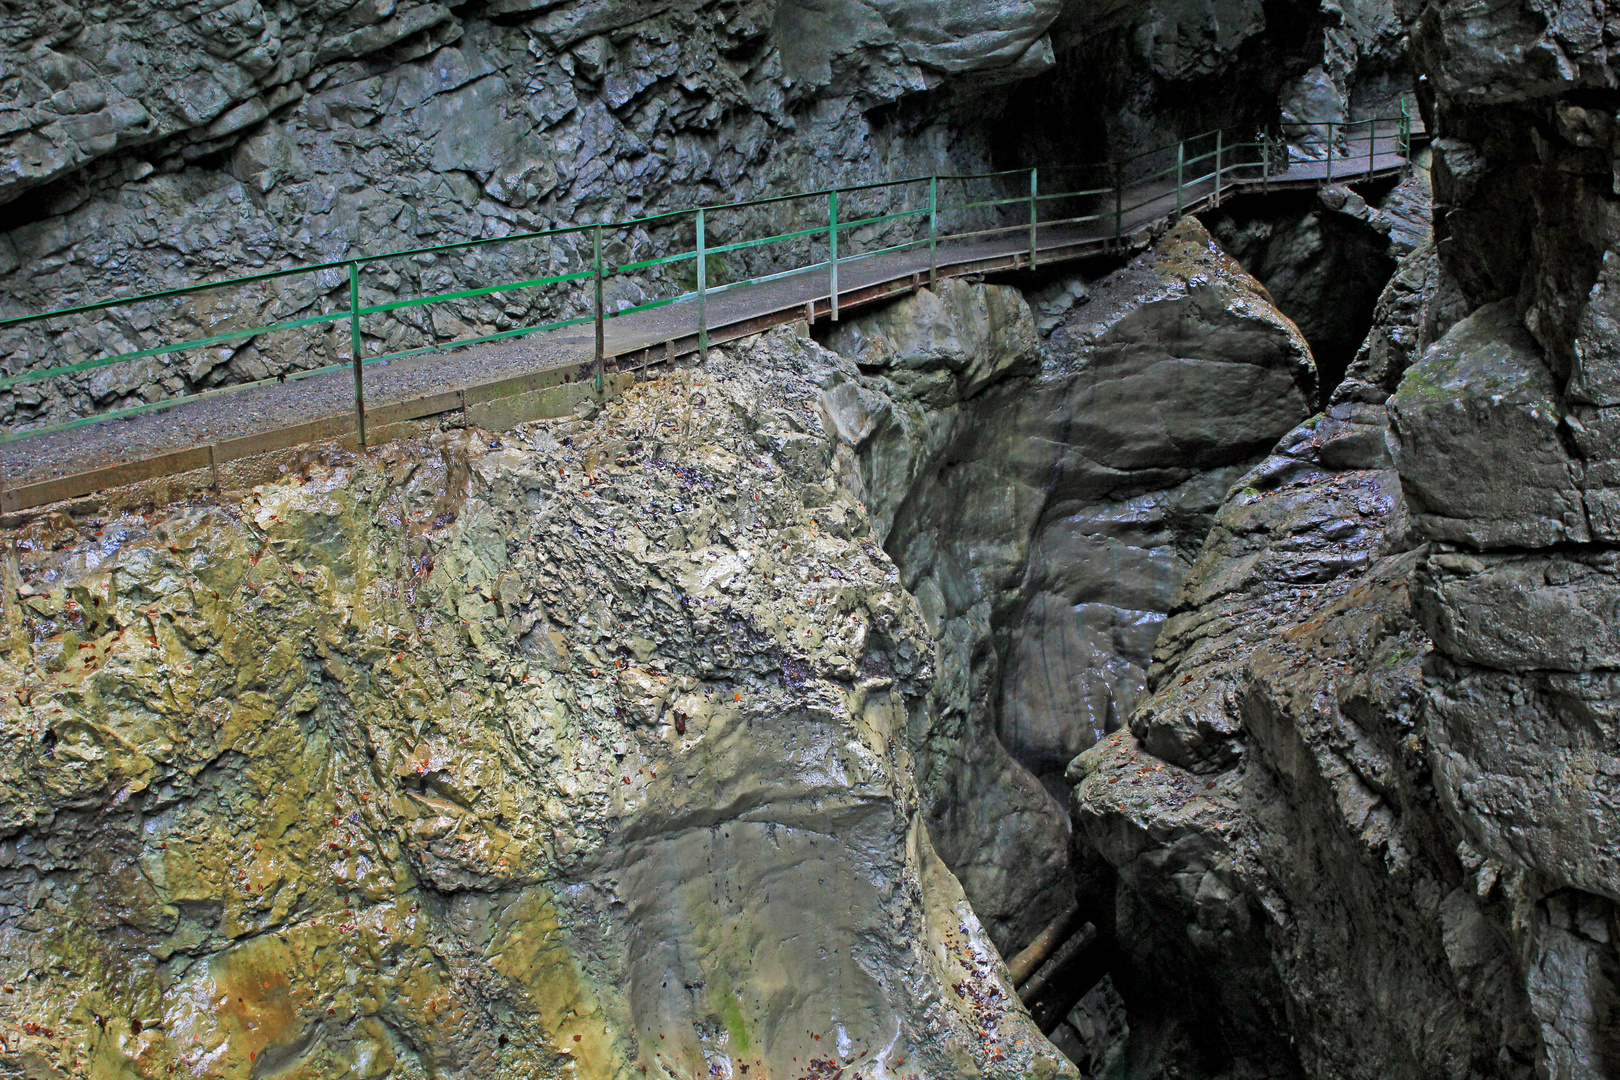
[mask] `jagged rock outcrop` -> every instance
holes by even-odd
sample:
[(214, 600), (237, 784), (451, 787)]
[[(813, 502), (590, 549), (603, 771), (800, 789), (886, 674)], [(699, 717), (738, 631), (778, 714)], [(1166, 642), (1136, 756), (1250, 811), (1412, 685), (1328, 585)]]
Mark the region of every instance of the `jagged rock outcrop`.
[(1284, 438), (1269, 458), (1234, 485), (1164, 627), (1145, 699), (1123, 730), (1080, 757), (1072, 767), (1078, 864), (1103, 885), (1091, 903), (1112, 910), (1121, 960), (1112, 977), (1128, 1005), (1131, 1028), (1125, 1055), (1133, 1076), (1178, 1069), (1187, 1075), (1324, 1076), (1531, 1076), (1542, 1051), (1512, 929), (1517, 906), (1434, 780), (1443, 741), (1425, 676), (1435, 664), (1421, 599), (1428, 553), (1387, 446), (1389, 426), (1378, 388), (1399, 381), (1443, 316), (1423, 306), (1422, 289), (1435, 275), (1435, 250), (1426, 244), (1410, 254), (1379, 302), (1379, 321), (1331, 408)]
[[(1616, 346), (1610, 302), (1614, 137), (1611, 64), (1598, 22), (1585, 11), (1426, 4), (1415, 35), (1435, 143), (1436, 244), (1416, 250), (1379, 302), (1380, 319), (1329, 413), (1293, 435), (1235, 488), (1161, 638), (1149, 697), (1129, 726), (1075, 763), (1078, 862), (1106, 880), (1128, 966), (1114, 975), (1132, 1015), (1129, 1059), (1143, 1067), (1339, 1075), (1609, 1077), (1617, 1067), (1612, 774), (1615, 657), (1608, 621), (1615, 588), (1610, 373)], [(1199, 971), (1223, 972), (1226, 981), (1184, 983)]]
[(1421, 168), (1370, 203), (1351, 188), (1334, 186), (1313, 192), (1240, 198), (1202, 215), (1206, 225), (1226, 249), (1265, 285), (1277, 306), (1296, 322), (1310, 343), (1327, 391), (1331, 393), (1362, 347), (1385, 288), (1402, 259), (1430, 238), (1431, 195), (1427, 172)]
[[(1428, 4), (1413, 42), (1432, 87), (1437, 139), (1435, 182), (1441, 282), (1465, 317), (1406, 376), (1391, 403), (1399, 439), (1396, 461), (1414, 508), (1414, 530), (1434, 545), (1418, 576), (1417, 609), (1436, 647), (1426, 680), (1437, 792), (1477, 853), (1481, 891), (1495, 887), (1513, 907), (1512, 937), (1541, 1044), (1538, 1067), (1552, 1077), (1605, 1076), (1620, 1068), (1612, 1017), (1620, 1003), (1614, 923), (1620, 892), (1608, 862), (1616, 818), (1606, 757), (1612, 747), (1616, 663), (1607, 629), (1616, 590), (1614, 506), (1620, 505), (1612, 389), (1617, 348), (1610, 281), (1620, 230), (1614, 216), (1614, 65), (1601, 14), (1565, 5), (1551, 16), (1514, 4), (1477, 12), (1446, 4)], [(1435, 454), (1452, 460), (1458, 476), (1438, 477)]]
[(1071, 304), (1042, 343), (1026, 303), (1011, 290), (946, 282), (876, 314), (850, 319), (829, 340), (865, 372), (859, 386), (839, 387), (837, 428), (858, 458), (858, 484), (881, 541), (895, 559), (940, 648), (935, 698), (941, 725), (920, 766), (936, 843), (1002, 950), (1018, 949), (1061, 909), (1072, 893), (1062, 772), (1069, 759), (1121, 724), (1141, 692), (1153, 639), (1226, 487), (1280, 435), (1310, 412), (1315, 375), (1306, 343), (1248, 275), (1190, 218), (1126, 268), (1079, 289), (1062, 290)]
[(21, 530), (21, 608), (7, 599), (0, 721), (6, 752), (0, 875), (8, 949), (0, 962), (0, 1064), (24, 1076), (484, 1075), (489, 1076), (1073, 1076), (1027, 1021), (971, 908), (932, 848), (913, 775), (935, 671), (926, 623), (834, 466), (840, 444), (817, 417), (822, 393), (859, 377), (848, 361), (782, 330), (703, 367), (640, 384), (601, 411), (494, 435), (469, 429), (389, 446), (360, 457), (313, 449), (277, 480), (200, 505), (37, 519)]

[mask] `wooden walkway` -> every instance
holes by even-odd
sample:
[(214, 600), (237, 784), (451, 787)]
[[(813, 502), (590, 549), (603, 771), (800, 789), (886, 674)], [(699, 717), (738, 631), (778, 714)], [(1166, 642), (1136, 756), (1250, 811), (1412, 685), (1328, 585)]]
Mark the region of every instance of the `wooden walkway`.
[[(193, 474), (192, 486), (218, 483), (220, 467), (265, 453), (326, 441), (356, 442), (352, 375), (338, 372), (177, 404), (173, 408), (0, 444), (0, 513), (8, 514), (156, 478)], [(597, 369), (593, 328), (586, 326), (375, 364), (365, 369), (368, 443), (375, 445), (421, 427), (415, 422), (453, 412), (472, 425), (501, 431), (525, 420), (564, 413), (595, 392), (599, 376), (611, 386), (622, 386), (636, 369), (696, 352), (699, 343), (697, 302), (688, 300), (606, 321), (604, 372)], [(1394, 177), (1411, 167), (1393, 130), (1380, 130), (1369, 154), (1340, 155), (1329, 160), (1299, 161), (1262, 179), (1256, 166), (1233, 166), (1219, 177), (1181, 185), (1163, 180), (1129, 189), (1131, 207), (1116, 224), (1111, 212), (1087, 223), (1038, 227), (1010, 226), (1003, 234), (939, 242), (931, 260), (927, 246), (839, 261), (837, 307), (844, 312), (924, 287), (931, 273), (947, 278), (1057, 265), (1106, 253), (1140, 251), (1165, 224), (1234, 196)], [(769, 280), (735, 286), (706, 296), (709, 343), (718, 345), (801, 319), (812, 323), (832, 317), (833, 299), (826, 265)]]

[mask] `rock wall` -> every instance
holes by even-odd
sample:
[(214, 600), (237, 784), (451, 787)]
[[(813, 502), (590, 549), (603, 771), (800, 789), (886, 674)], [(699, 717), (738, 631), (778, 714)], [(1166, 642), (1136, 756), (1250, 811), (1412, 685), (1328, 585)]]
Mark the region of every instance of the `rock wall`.
[(1278, 307), (1298, 324), (1309, 342), (1321, 373), (1324, 394), (1331, 394), (1358, 353), (1374, 323), (1377, 304), (1399, 261), (1429, 237), (1432, 202), (1427, 169), (1419, 166), (1406, 180), (1362, 193), (1336, 185), (1319, 191), (1240, 197), (1202, 215), (1202, 220), (1224, 247), (1264, 284)]
[(12, 1068), (243, 1075), (275, 1071), (630, 1073), (812, 1075), (1063, 1075), (1068, 1069), (1015, 1003), (999, 964), (1074, 896), (1062, 766), (1122, 721), (1141, 691), (1151, 639), (1229, 481), (1310, 408), (1315, 375), (1304, 339), (1191, 219), (1126, 268), (1097, 281), (1062, 280), (1029, 303), (1013, 288), (950, 282), (837, 328), (827, 350), (784, 329), (633, 389), (623, 401), (499, 436), (456, 431), (356, 458), (328, 450), (301, 455), (282, 479), (196, 506), (36, 519), (19, 534), (21, 608), (7, 605), (5, 729), (13, 743), (4, 879), (14, 903), (4, 1059)]
[(1073, 1071), (1029, 1023), (974, 912), (934, 851), (914, 774), (935, 675), (926, 621), (834, 464), (845, 451), (817, 417), (822, 393), (858, 378), (850, 363), (782, 330), (692, 372), (640, 384), (603, 411), (500, 434), (458, 430), (356, 457), (312, 449), (276, 480), (199, 505), (35, 520), (19, 533), (21, 606), (7, 602), (0, 721), (6, 754), (0, 870), (7, 949), (0, 961), (0, 1064), (17, 1076), (643, 1076), (1072, 1077)]
[[(468, 240), (926, 172), (984, 171), (974, 133), (939, 126), (895, 142), (866, 118), (865, 110), (955, 76), (993, 80), (1051, 64), (1043, 36), (1056, 2), (970, 3), (943, 25), (904, 3), (849, 4), (835, 12), (807, 3), (480, 3), (473, 6), (236, 2), (186, 16), (161, 4), (123, 3), (93, 21), (40, 9), (15, 32), (0, 95), (15, 99), (0, 165), (0, 197), (21, 220), (0, 238), (0, 269), (11, 314), (258, 270)], [(272, 286), (227, 290), (4, 337), (0, 362), (10, 372), (346, 308), (347, 282), (342, 272)], [(348, 336), (320, 327), (106, 369), (93, 376), (10, 392), (0, 404), (7, 422), (59, 419), (122, 403), (343, 360)], [(589, 238), (573, 237), (377, 263), (361, 279), (366, 303), (527, 278), (537, 263), (563, 274), (589, 264)], [(585, 290), (570, 286), (405, 311), (366, 322), (367, 347), (374, 353), (569, 317), (587, 308)], [(711, 243), (799, 228), (825, 206), (790, 204), (758, 212), (711, 215)], [(617, 264), (691, 247), (691, 221), (609, 235), (606, 257)], [(611, 283), (610, 311), (681, 290), (681, 267), (635, 273)], [(758, 249), (729, 256), (737, 277), (790, 255)], [(867, 229), (846, 238), (852, 248), (876, 242)]]
[(1295, 327), (1268, 302), (1261, 288), (1190, 219), (1125, 268), (1088, 284), (1061, 281), (1035, 302), (1049, 326), (1043, 341), (1031, 308), (1014, 291), (948, 282), (877, 314), (848, 320), (828, 340), (864, 372), (859, 385), (839, 389), (834, 423), (858, 458), (858, 489), (939, 647), (939, 678), (933, 690), (939, 726), (920, 759), (935, 841), (1004, 954), (1021, 947), (1073, 898), (1063, 768), (1072, 757), (1121, 724), (1142, 691), (1151, 646), (1224, 491), (1275, 438), (1310, 413), (1315, 375), (1308, 348)]
[[(64, 3), (22, 5), (0, 35), (0, 299), (0, 313), (19, 314), (256, 271), (898, 177), (1104, 159), (1146, 140), (1270, 115), (1282, 81), (1307, 68), (1329, 30), (1372, 43), (1378, 23), (1314, 1), (1225, 7), (1175, 0), (1137, 7), (1063, 0), (971, 0), (946, 6), (907, 0), (562, 0), (478, 0), (460, 5), (389, 0), (215, 0), (180, 6), (154, 0), (113, 0), (86, 11)], [(11, 374), (347, 309), (347, 276), (341, 269), (317, 277), (228, 289), (0, 334), (0, 371)], [(33, 424), (347, 360), (350, 335), (340, 324), (307, 327), (0, 390), (0, 423)], [(588, 242), (568, 237), (383, 261), (360, 275), (366, 304), (580, 270), (589, 264)], [(574, 317), (588, 310), (586, 290), (568, 285), (398, 310), (364, 320), (365, 347), (372, 355)], [(815, 202), (710, 215), (714, 244), (804, 228), (826, 215)], [(620, 264), (691, 248), (691, 221), (610, 233), (606, 257)], [(606, 300), (613, 311), (692, 287), (685, 267), (643, 269), (612, 281)], [(729, 253), (710, 280), (819, 260), (808, 242)], [(899, 209), (902, 195), (851, 197), (847, 212), (878, 214)], [(855, 230), (848, 250), (876, 247), (906, 225)], [(1180, 98), (1216, 103), (1194, 119), (1176, 112)], [(1119, 71), (1096, 64), (1087, 50), (1106, 41)]]
[(1124, 962), (1113, 975), (1131, 1015), (1127, 1067), (1140, 1075), (1607, 1077), (1620, 1068), (1614, 1033), (1617, 889), (1612, 879), (1614, 667), (1607, 620), (1615, 587), (1610, 372), (1616, 352), (1609, 309), (1616, 142), (1605, 26), (1585, 9), (1428, 4), (1413, 35), (1435, 142), (1435, 240), (1410, 254), (1378, 302), (1376, 323), (1327, 412), (1290, 435), (1232, 490), (1164, 628), (1144, 701), (1122, 730), (1073, 765), (1077, 866), (1106, 884), (1094, 910), (1111, 913)]
[(1609, 273), (1620, 231), (1614, 216), (1613, 63), (1598, 14), (1563, 8), (1553, 19), (1513, 5), (1481, 15), (1429, 4), (1415, 41), (1435, 94), (1437, 228), (1442, 286), (1466, 315), (1408, 374), (1391, 402), (1402, 478), (1416, 533), (1433, 545), (1417, 579), (1417, 608), (1437, 653), (1425, 674), (1437, 794), (1475, 849), (1480, 893), (1496, 888), (1512, 908), (1511, 932), (1541, 1044), (1538, 1066), (1558, 1078), (1608, 1075), (1620, 1067), (1612, 1020), (1617, 998), (1613, 921), (1620, 894), (1605, 855), (1618, 828), (1606, 760), (1615, 698), (1606, 626), (1617, 582), (1613, 561), (1617, 477), (1612, 435), (1616, 352)]
[(1330, 408), (1285, 437), (1268, 458), (1234, 485), (1181, 592), (1156, 649), (1149, 696), (1122, 731), (1075, 761), (1074, 821), (1095, 875), (1109, 881), (1123, 965), (1113, 973), (1132, 1017), (1127, 1059), (1139, 1075), (1178, 1068), (1194, 1075), (1315, 1076), (1532, 1076), (1539, 1049), (1510, 932), (1513, 912), (1433, 782), (1435, 728), (1424, 679), (1433, 651), (1415, 600), (1425, 559), (1387, 445), (1386, 388), (1421, 350), (1423, 313), (1406, 299), (1436, 272), (1434, 248), (1414, 251), (1380, 302), (1380, 323)]

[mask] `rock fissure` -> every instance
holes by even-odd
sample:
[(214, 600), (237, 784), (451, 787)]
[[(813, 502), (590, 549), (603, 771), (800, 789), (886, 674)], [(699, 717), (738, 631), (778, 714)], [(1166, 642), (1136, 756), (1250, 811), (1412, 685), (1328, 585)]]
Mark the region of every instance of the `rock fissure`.
[[(927, 289), (812, 331), (775, 330), (583, 401), (574, 414), (492, 434), (459, 422), (360, 454), (326, 446), (263, 460), (248, 483), (176, 503), (135, 488), (9, 520), (0, 699), (0, 1069), (14, 1076), (760, 1077), (1600, 1078), (1617, 1072), (1616, 693), (1614, 191), (1618, 147), (1606, 15), (1567, 4), (1038, 2), (493, 0), (463, 5), (236, 0), (178, 10), (137, 0), (89, 10), (35, 4), (0, 28), (0, 271), (10, 312), (220, 273), (890, 177), (1098, 161), (1221, 124), (1274, 122), (1299, 156), (1336, 153), (1324, 124), (1390, 112), (1410, 75), (1435, 149), (1403, 183), (1231, 202), (1168, 230), (1140, 257)], [(344, 360), (347, 339), (315, 329), (0, 390), (7, 430)], [(166, 332), (343, 310), (347, 281), (0, 334), (0, 371), (155, 346)], [(397, 350), (585, 311), (579, 294), (465, 300), (366, 324), (366, 348)], [(577, 266), (580, 249), (409, 260), (370, 273), (366, 302), (482, 284), (517, 265)], [(782, 208), (712, 216), (713, 244), (807, 225)], [(1002, 963), (1056, 921), (1085, 929), (1014, 984)], [(611, 283), (614, 312), (684, 284), (651, 270)], [(778, 266), (751, 248), (709, 266), (711, 284)], [(612, 240), (614, 263), (690, 238), (648, 231)]]

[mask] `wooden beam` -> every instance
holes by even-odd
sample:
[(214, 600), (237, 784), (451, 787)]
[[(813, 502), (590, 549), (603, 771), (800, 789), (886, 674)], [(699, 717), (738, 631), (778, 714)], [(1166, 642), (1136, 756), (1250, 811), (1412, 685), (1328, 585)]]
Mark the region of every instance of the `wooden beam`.
[(1083, 922), (1079, 906), (1071, 906), (1042, 931), (1023, 949), (1007, 962), (1008, 975), (1015, 988), (1019, 987), (1029, 980), (1053, 953), (1072, 936)]

